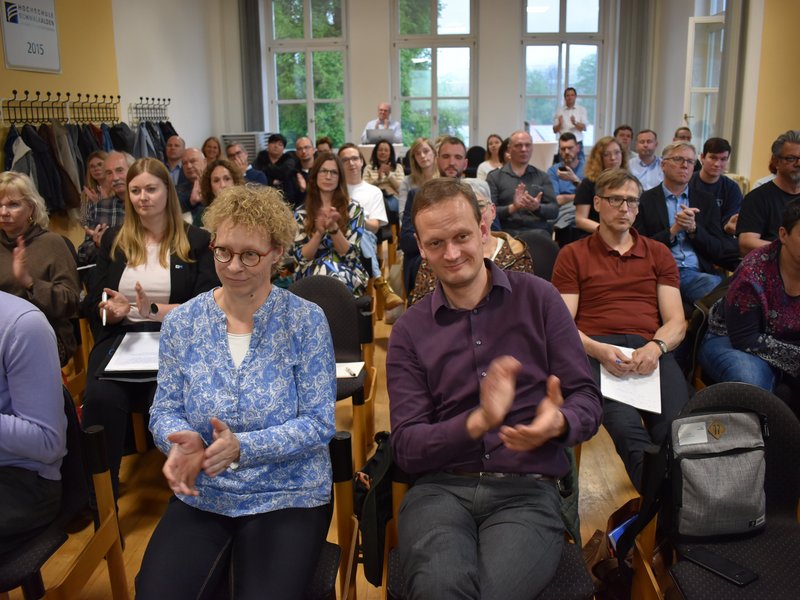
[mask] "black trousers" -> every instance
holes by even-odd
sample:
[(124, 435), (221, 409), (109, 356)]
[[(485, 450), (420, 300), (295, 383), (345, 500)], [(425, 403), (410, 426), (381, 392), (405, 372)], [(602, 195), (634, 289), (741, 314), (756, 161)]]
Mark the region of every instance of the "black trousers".
[[(689, 399), (688, 385), (671, 351), (660, 358), (661, 414), (640, 411), (629, 405), (605, 398), (603, 410), (603, 423), (610, 436), (635, 488), (641, 492), (643, 452), (651, 445), (661, 445), (668, 433), (670, 425)], [(639, 335), (613, 335), (611, 336), (592, 336), (593, 340), (636, 349), (649, 342)], [(598, 360), (588, 357), (596, 382), (600, 384), (600, 365)]]
[(301, 599), (312, 576), (329, 527), (330, 505), (312, 508), (290, 508), (266, 513), (236, 517), (229, 517), (193, 508), (174, 496), (151, 538), (142, 561), (141, 569), (136, 578), (136, 596), (137, 600), (186, 599), (210, 599), (218, 597), (219, 588), (227, 576), (231, 588), (230, 597), (237, 600), (262, 599)]
[(87, 383), (82, 412), (82, 425), (84, 429), (93, 425), (102, 425), (105, 429), (105, 436), (110, 470), (115, 497), (118, 497), (120, 463), (123, 455), (130, 414), (134, 408), (145, 412), (152, 403), (156, 389), (156, 382), (146, 382), (142, 383), (102, 380), (96, 379), (95, 374), (111, 348), (116, 338), (112, 336), (98, 342), (93, 348), (89, 358)]
[(16, 549), (39, 533), (56, 518), (60, 510), (61, 492), (61, 481), (42, 478), (36, 472), (16, 467), (0, 467), (0, 561), (3, 555)]

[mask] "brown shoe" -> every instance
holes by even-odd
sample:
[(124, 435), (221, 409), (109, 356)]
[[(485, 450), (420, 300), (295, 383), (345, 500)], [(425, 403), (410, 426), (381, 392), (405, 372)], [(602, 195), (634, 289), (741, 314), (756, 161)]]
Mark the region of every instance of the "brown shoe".
[(404, 304), (403, 299), (394, 292), (389, 284), (383, 276), (374, 280), (374, 288), (382, 295), (384, 302), (384, 307), (390, 310)]

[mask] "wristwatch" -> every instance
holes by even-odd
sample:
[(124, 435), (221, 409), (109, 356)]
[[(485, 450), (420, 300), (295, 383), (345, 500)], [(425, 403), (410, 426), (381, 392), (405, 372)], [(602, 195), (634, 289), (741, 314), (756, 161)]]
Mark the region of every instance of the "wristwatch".
[(667, 344), (663, 341), (659, 339), (653, 338), (651, 341), (655, 343), (659, 346), (662, 355), (663, 355), (669, 352)]
[(159, 314), (158, 313), (158, 307), (156, 303), (151, 303), (150, 308), (151, 313), (150, 314), (151, 316)]

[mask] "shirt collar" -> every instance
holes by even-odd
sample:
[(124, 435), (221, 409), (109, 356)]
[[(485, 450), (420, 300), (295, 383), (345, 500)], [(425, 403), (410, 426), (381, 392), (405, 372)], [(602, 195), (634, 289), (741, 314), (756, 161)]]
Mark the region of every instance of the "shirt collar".
[(670, 197), (674, 197), (678, 199), (684, 198), (688, 200), (689, 196), (689, 188), (688, 183), (683, 191), (679, 194), (674, 194), (668, 189), (662, 180), (661, 186), (665, 199)]
[[(589, 244), (596, 253), (603, 253), (609, 255), (620, 255), (617, 250), (610, 247), (600, 235), (598, 229), (589, 237)], [(634, 241), (630, 249), (626, 252), (624, 256), (634, 256), (638, 258), (643, 258), (646, 254), (646, 247), (644, 242), (636, 229), (631, 226), (630, 233)]]
[[(500, 288), (508, 290), (509, 292), (513, 289), (506, 273), (502, 270), (490, 259), (484, 258), (484, 266), (490, 270), (492, 285), (486, 297), (488, 297), (495, 288)], [(440, 281), (437, 282), (431, 297), (431, 312), (434, 317), (441, 308), (453, 310), (448, 303)], [(485, 298), (479, 302), (479, 305), (485, 301)]]

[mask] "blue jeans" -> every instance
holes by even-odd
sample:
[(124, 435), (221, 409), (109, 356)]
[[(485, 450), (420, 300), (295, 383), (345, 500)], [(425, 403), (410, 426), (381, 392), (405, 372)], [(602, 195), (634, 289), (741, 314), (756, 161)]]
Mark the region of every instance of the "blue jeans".
[(722, 277), (719, 275), (707, 273), (692, 269), (684, 268), (679, 268), (680, 276), (680, 290), (682, 298), (685, 302), (691, 304), (707, 295), (722, 282)]
[(537, 596), (553, 577), (559, 563), (564, 542), (564, 529), (560, 513), (560, 496), (553, 481), (525, 477), (501, 479), (457, 475), (441, 472), (427, 475), (419, 479), (406, 495), (400, 510), (398, 526), (400, 559), (407, 599), (430, 599), (469, 598), (489, 600), (527, 600)]
[(377, 256), (377, 238), (376, 234), (370, 231), (365, 228), (363, 234), (361, 241), (361, 251), (363, 256), (371, 261), (372, 270), (371, 275), (374, 277), (380, 277), (381, 273), (379, 263)]
[(774, 390), (776, 379), (775, 373), (770, 365), (759, 357), (732, 347), (729, 337), (725, 336), (718, 336), (708, 331), (698, 352), (698, 359), (702, 369), (714, 382), (725, 382), (732, 381), (750, 383), (771, 392)]
[(397, 197), (393, 195), (388, 196), (384, 196), (385, 203), (387, 210), (387, 215), (389, 212), (398, 213), (399, 211), (399, 201)]

